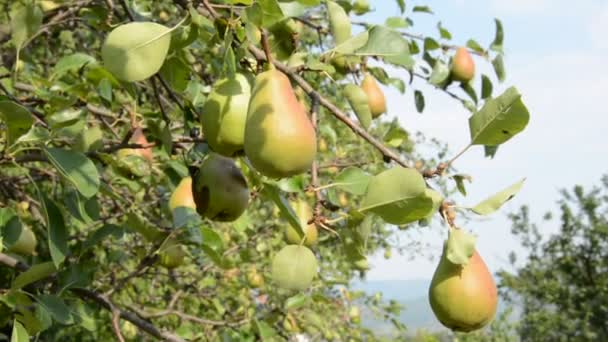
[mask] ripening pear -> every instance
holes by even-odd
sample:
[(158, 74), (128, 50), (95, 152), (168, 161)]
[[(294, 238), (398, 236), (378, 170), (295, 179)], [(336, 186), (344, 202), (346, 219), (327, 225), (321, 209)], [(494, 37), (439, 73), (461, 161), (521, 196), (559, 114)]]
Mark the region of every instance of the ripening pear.
[[(132, 148), (120, 149), (117, 154), (118, 158), (124, 158), (130, 155), (137, 155), (145, 158), (148, 162), (152, 162), (154, 159), (151, 147), (146, 148)], [(130, 141), (131, 143), (140, 145), (145, 146), (150, 145), (144, 134), (142, 129), (139, 127), (134, 130), (134, 131)]]
[(262, 174), (272, 178), (283, 178), (302, 173), (310, 168), (316, 154), (316, 134), (312, 124), (303, 106), (298, 100), (287, 76), (272, 67), (270, 70), (260, 73), (256, 77), (249, 107), (245, 131), (245, 152), (254, 168)]
[(249, 191), (247, 183), (243, 175), (232, 159), (224, 157), (215, 153), (211, 153), (203, 162), (198, 171), (195, 177), (192, 189), (197, 211), (201, 216), (217, 221), (234, 221), (244, 212), (247, 207), (249, 200)]
[(497, 307), (497, 289), (492, 275), (476, 250), (466, 265), (453, 264), (447, 257), (447, 249), (444, 245), (443, 255), (433, 277), (429, 290), (429, 300), (433, 311), (438, 320), (445, 326), (455, 331), (469, 332), (481, 328), (491, 321), (495, 314)]
[(22, 225), (20, 234), (18, 238), (8, 249), (8, 251), (14, 253), (24, 255), (32, 255), (35, 251), (37, 244), (37, 239), (34, 233), (29, 227)]
[(452, 63), (452, 78), (459, 81), (463, 83), (469, 82), (474, 76), (475, 72), (475, 65), (471, 55), (468, 50), (464, 47), (457, 48), (457, 50), (453, 58)]
[[(299, 220), (302, 230), (306, 236), (304, 242), (305, 245), (309, 247), (317, 243), (318, 238), (318, 231), (316, 226), (314, 223), (308, 224), (308, 222), (313, 216), (313, 211), (309, 204), (306, 201), (298, 200), (291, 203), (291, 205), (295, 213)], [(299, 234), (297, 230), (290, 224), (288, 224), (285, 232), (287, 241), (292, 244), (300, 244), (302, 240), (303, 236)]]
[(368, 98), (368, 104), (373, 118), (375, 118), (382, 114), (386, 112), (386, 100), (383, 92), (379, 86), (375, 78), (371, 74), (367, 73), (364, 78), (361, 84), (361, 87), (367, 96)]
[(196, 209), (196, 204), (195, 204), (192, 192), (192, 177), (184, 177), (180, 182), (173, 192), (169, 200), (169, 207), (172, 212), (174, 210), (178, 207), (186, 207)]
[(211, 92), (203, 108), (202, 121), (203, 130), (205, 138), (212, 150), (226, 156), (232, 156), (237, 152), (243, 149), (243, 145), (247, 113), (251, 92), (251, 87), (250, 82), (246, 75), (237, 72), (233, 77), (224, 78), (219, 80), (215, 83)]

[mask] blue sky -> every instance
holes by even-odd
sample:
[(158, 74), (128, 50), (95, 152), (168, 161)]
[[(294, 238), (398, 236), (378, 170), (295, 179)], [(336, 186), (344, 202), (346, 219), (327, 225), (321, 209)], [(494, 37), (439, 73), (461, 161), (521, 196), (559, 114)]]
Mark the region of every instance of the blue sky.
[[(604, 102), (608, 96), (608, 1), (518, 0), (440, 0), (434, 1), (406, 1), (410, 9), (415, 5), (429, 5), (436, 15), (418, 14), (413, 16), (415, 24), (411, 32), (437, 35), (435, 24), (439, 20), (453, 33), (453, 44), (463, 44), (472, 37), (486, 47), (494, 37), (494, 17), (501, 18), (505, 31), (505, 42), (507, 79), (498, 91), (515, 84), (531, 112), (531, 120), (526, 130), (501, 147), (493, 160), (483, 158), (483, 151), (477, 147), (468, 151), (455, 165), (461, 172), (473, 175), (473, 183), (468, 186), (469, 196), (453, 198), (461, 205), (471, 205), (524, 177), (528, 179), (521, 192), (497, 214), (469, 223), (466, 227), (478, 236), (478, 249), (492, 271), (508, 267), (507, 259), (510, 251), (520, 251), (518, 242), (510, 235), (510, 225), (504, 216), (524, 204), (531, 204), (533, 217), (539, 219), (546, 211), (554, 209), (559, 189), (577, 184), (588, 186), (597, 184), (602, 174), (608, 172), (608, 145), (605, 140), (608, 123), (608, 111)], [(398, 117), (406, 129), (425, 133), (448, 143), (452, 152), (456, 152), (468, 142), (468, 112), (448, 96), (418, 84), (418, 89), (424, 90), (427, 104), (424, 114), (415, 112), (411, 87), (404, 96), (392, 89), (385, 89), (388, 100), (388, 118)], [(404, 279), (431, 278), (446, 234), (445, 230), (437, 227), (414, 229), (402, 234), (402, 239), (415, 239), (429, 245), (426, 255), (410, 261), (407, 255), (395, 255), (389, 260), (384, 260), (381, 254), (371, 259), (373, 267), (367, 279)], [(364, 18), (381, 23), (386, 16), (399, 15), (394, 0), (371, 1), (377, 10)], [(492, 71), (485, 62), (477, 60), (478, 70), (492, 76)], [(555, 226), (544, 225), (546, 235), (555, 232)]]

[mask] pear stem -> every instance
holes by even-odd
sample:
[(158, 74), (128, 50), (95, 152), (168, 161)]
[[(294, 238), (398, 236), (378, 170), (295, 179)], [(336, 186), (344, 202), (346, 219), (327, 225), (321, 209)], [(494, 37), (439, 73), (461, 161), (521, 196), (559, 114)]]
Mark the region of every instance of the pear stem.
[(268, 39), (268, 35), (266, 31), (267, 30), (261, 29), (261, 40), (263, 48), (266, 58), (268, 66), (270, 69), (274, 69), (274, 61), (272, 56)]

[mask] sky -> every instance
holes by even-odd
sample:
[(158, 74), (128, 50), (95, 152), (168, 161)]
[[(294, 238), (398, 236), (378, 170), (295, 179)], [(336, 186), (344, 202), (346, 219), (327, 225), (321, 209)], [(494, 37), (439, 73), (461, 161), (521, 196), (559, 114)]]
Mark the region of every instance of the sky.
[[(467, 186), (468, 196), (452, 198), (460, 205), (472, 205), (524, 177), (527, 181), (520, 193), (497, 213), (469, 223), (465, 228), (477, 235), (477, 249), (493, 273), (501, 269), (511, 270), (507, 259), (511, 251), (517, 252), (523, 262), (526, 255), (510, 232), (510, 223), (506, 218), (507, 213), (516, 211), (521, 205), (530, 204), (533, 218), (538, 222), (545, 212), (556, 209), (560, 190), (579, 184), (590, 187), (598, 183), (602, 175), (608, 172), (608, 145), (604, 140), (608, 126), (608, 111), (604, 101), (608, 96), (608, 1), (598, 0), (567, 1), (563, 0), (439, 0), (435, 1), (405, 1), (410, 8), (415, 5), (429, 5), (435, 14), (416, 14), (411, 32), (437, 36), (436, 22), (440, 20), (453, 34), (452, 44), (463, 44), (471, 37), (487, 47), (494, 37), (494, 17), (501, 19), (505, 32), (505, 60), (507, 80), (494, 91), (495, 96), (510, 86), (517, 86), (532, 116), (526, 130), (501, 146), (494, 160), (484, 158), (482, 147), (473, 147), (454, 164), (459, 171), (473, 176), (473, 182)], [(417, 83), (414, 88), (425, 91), (426, 107), (423, 114), (416, 113), (411, 86), (403, 95), (391, 88), (385, 88), (388, 105), (388, 120), (396, 116), (407, 130), (420, 132), (447, 142), (453, 155), (469, 142), (468, 118), (471, 114), (449, 96)], [(402, 233), (401, 239), (417, 239), (429, 245), (424, 256), (410, 260), (409, 254), (399, 255), (395, 253), (391, 259), (385, 260), (381, 253), (371, 258), (372, 268), (366, 278), (370, 280), (405, 279), (431, 279), (447, 232), (437, 225), (433, 228), (415, 229)], [(365, 20), (382, 23), (385, 17), (399, 14), (395, 0), (370, 1), (377, 9), (365, 16)], [(496, 77), (485, 61), (476, 59), (477, 71)], [(547, 236), (557, 230), (557, 222), (540, 226)], [(404, 80), (408, 80), (407, 73), (398, 73)]]

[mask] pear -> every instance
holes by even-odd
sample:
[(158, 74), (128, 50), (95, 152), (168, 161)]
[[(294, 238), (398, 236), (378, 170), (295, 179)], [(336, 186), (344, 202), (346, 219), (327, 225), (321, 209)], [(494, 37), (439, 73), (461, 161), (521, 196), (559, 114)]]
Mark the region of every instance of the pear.
[(195, 176), (193, 188), (193, 196), (197, 211), (201, 216), (218, 221), (234, 221), (244, 212), (247, 207), (249, 199), (249, 190), (245, 178), (232, 159), (224, 157), (215, 153), (211, 153), (203, 162)]
[(184, 177), (180, 182), (172, 194), (169, 201), (169, 207), (171, 211), (175, 210), (178, 207), (186, 207), (196, 209), (196, 204), (195, 204), (192, 192), (192, 177)]
[(28, 227), (22, 225), (20, 234), (18, 238), (8, 249), (9, 252), (15, 253), (23, 255), (32, 255), (35, 251), (37, 244), (37, 239), (35, 235), (32, 230)]
[(375, 118), (382, 114), (386, 112), (386, 100), (384, 94), (378, 84), (375, 78), (367, 72), (361, 84), (361, 87), (367, 96), (368, 98), (368, 104), (373, 118)]
[[(312, 209), (306, 201), (298, 200), (291, 203), (292, 208), (294, 209), (295, 213), (299, 220), (302, 230), (305, 234), (304, 244), (309, 247), (317, 243), (318, 237), (318, 231), (316, 226), (314, 223), (308, 224), (308, 221), (312, 218), (313, 214)], [(300, 244), (303, 238), (293, 226), (289, 225), (288, 224), (285, 232), (287, 241), (292, 244)]]
[[(130, 155), (137, 155), (145, 158), (148, 162), (152, 162), (154, 159), (151, 147), (146, 148), (138, 148), (130, 149), (132, 148), (120, 149), (117, 154), (120, 159), (125, 158)], [(144, 146), (150, 145), (144, 134), (142, 129), (139, 127), (134, 130), (134, 131), (132, 136), (130, 140), (133, 144), (138, 144)]]
[(247, 112), (251, 91), (251, 87), (249, 79), (243, 73), (237, 73), (232, 77), (220, 79), (214, 85), (212, 90), (203, 108), (202, 123), (204, 136), (212, 150), (226, 156), (232, 156), (237, 152), (243, 149), (243, 145)]
[(486, 265), (476, 250), (466, 265), (453, 264), (447, 257), (447, 249), (444, 245), (443, 255), (433, 277), (429, 290), (429, 301), (435, 315), (443, 325), (455, 331), (469, 332), (481, 328), (491, 321), (495, 314), (497, 307), (497, 289), (494, 281)]
[(451, 69), (452, 78), (459, 81), (463, 83), (469, 82), (474, 76), (475, 72), (475, 65), (471, 55), (466, 47), (461, 47), (457, 49), (452, 61), (452, 71)]
[(245, 152), (255, 169), (268, 177), (277, 178), (289, 177), (304, 172), (310, 168), (316, 154), (316, 133), (303, 106), (298, 100), (287, 76), (273, 68), (257, 75), (251, 97), (245, 129)]

